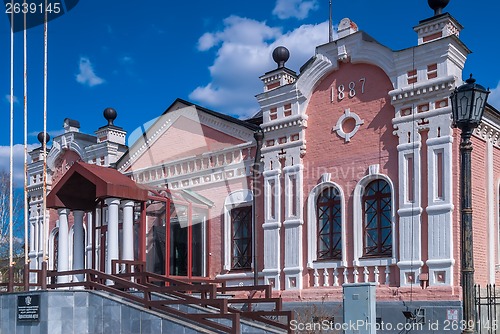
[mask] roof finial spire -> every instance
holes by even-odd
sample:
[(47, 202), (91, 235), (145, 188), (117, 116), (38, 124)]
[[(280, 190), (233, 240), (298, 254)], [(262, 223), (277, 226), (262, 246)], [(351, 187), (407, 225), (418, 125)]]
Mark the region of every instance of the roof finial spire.
[(277, 46), (274, 50), (272, 54), (273, 59), (278, 65), (278, 69), (284, 68), (285, 66), (286, 61), (288, 60), (290, 55), (289, 51), (286, 47), (282, 46)]
[(428, 3), (432, 10), (433, 8), (434, 12), (434, 16), (436, 16), (442, 14), (442, 10), (447, 6), (450, 1), (451, 0), (428, 0)]

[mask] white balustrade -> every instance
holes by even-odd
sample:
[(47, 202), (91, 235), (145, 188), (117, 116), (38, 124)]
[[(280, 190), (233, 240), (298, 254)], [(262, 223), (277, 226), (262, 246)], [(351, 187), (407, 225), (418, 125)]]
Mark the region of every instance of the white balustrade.
[[(347, 283), (376, 283), (377, 285), (384, 284), (389, 287), (390, 283), (390, 266), (385, 266), (382, 270), (377, 266), (348, 267), (337, 266), (333, 264), (331, 265), (319, 265), (318, 267), (311, 269), (311, 274), (313, 278), (313, 286), (316, 287), (337, 287)], [(352, 277), (348, 276), (352, 270)], [(329, 276), (333, 276), (331, 282)], [(320, 278), (320, 277), (322, 277), (322, 282)]]
[(332, 285), (336, 286), (340, 286), (339, 285), (338, 271), (337, 267), (335, 267), (333, 273), (334, 280), (334, 284)]
[(328, 269), (326, 268), (323, 269), (323, 273), (324, 281), (323, 286), (328, 287), (329, 285), (329, 276)]

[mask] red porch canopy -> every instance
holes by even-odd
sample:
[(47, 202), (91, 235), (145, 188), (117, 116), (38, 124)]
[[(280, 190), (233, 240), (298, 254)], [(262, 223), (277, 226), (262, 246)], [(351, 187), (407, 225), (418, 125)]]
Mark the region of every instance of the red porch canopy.
[(98, 199), (113, 198), (128, 199), (140, 202), (145, 202), (148, 198), (148, 191), (140, 187), (131, 179), (114, 169), (80, 162), (75, 162), (54, 187), (47, 196), (47, 208), (67, 208), (73, 210), (89, 211), (95, 209)]

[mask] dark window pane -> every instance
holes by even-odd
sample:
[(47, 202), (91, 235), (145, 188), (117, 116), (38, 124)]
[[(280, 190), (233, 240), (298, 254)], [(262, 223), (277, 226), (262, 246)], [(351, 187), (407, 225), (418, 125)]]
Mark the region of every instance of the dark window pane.
[(383, 180), (374, 180), (366, 188), (362, 200), (362, 206), (364, 211), (363, 215), (364, 243), (364, 256), (392, 256), (392, 228), (391, 224), (392, 218), (392, 207), (391, 190), (389, 184)]
[(243, 207), (239, 208), (233, 208), (231, 211), (232, 243), (232, 269), (250, 269), (252, 262), (252, 214), (251, 216), (252, 208), (250, 207)]
[(317, 249), (317, 260), (332, 259), (341, 259), (342, 255), (341, 251), (342, 247), (341, 237), (342, 233), (341, 210), (341, 206), (340, 195), (337, 188), (331, 187), (324, 189), (318, 197), (316, 204), (317, 210), (317, 238), (318, 242)]

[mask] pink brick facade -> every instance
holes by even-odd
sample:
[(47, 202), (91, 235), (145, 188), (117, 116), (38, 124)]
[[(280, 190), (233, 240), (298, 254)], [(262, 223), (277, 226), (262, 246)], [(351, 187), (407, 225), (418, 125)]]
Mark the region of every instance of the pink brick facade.
[[(342, 284), (369, 282), (377, 283), (377, 299), (381, 301), (456, 301), (461, 298), (460, 273), (459, 131), (451, 127), (449, 95), (460, 84), (464, 61), (469, 52), (455, 34), (445, 34), (434, 40), (425, 35), (429, 29), (437, 29), (432, 20), (424, 20), (415, 29), (420, 39), (417, 46), (395, 52), (379, 44), (364, 32), (353, 29), (334, 42), (319, 46), (315, 55), (298, 75), (288, 68), (280, 67), (261, 76), (265, 92), (256, 95), (263, 115), (261, 122), (236, 120), (178, 99), (128, 148), (119, 145), (118, 154), (96, 147), (105, 142), (118, 144), (108, 139), (75, 139), (74, 147), (58, 137), (53, 145), (50, 169), (54, 183), (69, 161), (79, 160), (113, 167), (142, 186), (170, 191), (204, 210), (203, 233), (191, 245), (201, 243), (204, 267), (203, 276), (228, 280), (229, 284), (250, 284), (253, 279), (254, 258), (241, 268), (235, 265), (235, 219), (232, 213), (235, 208), (253, 207), (252, 216), (256, 225), (256, 257), (259, 282), (272, 285), (275, 292), (292, 301), (342, 301)], [(500, 259), (499, 239), (500, 161), (500, 118), (497, 111), (489, 105), (483, 125), (474, 133), (473, 168), (474, 243), (476, 282), (482, 284), (498, 282)], [(366, 211), (369, 186), (378, 180), (387, 185), (386, 229), (378, 235), (385, 250), (374, 255), (367, 251), (369, 225)], [(319, 198), (326, 189), (338, 190), (338, 231), (328, 235), (340, 241), (337, 256), (321, 257), (321, 229), (324, 223), (319, 216)], [(261, 173), (255, 187), (252, 183), (252, 167), (256, 152), (255, 132), (264, 131)], [(155, 229), (167, 226), (161, 217), (152, 215), (145, 220), (148, 239), (147, 251), (152, 253)], [(458, 29), (453, 18), (447, 15), (434, 18)], [(33, 235), (39, 234), (40, 218), (33, 218)], [(167, 239), (163, 247), (166, 255), (174, 241)], [(40, 163), (32, 165), (32, 175), (39, 173)], [(52, 210), (50, 218), (52, 228), (58, 218)], [(38, 261), (41, 253), (38, 249), (29, 256)], [(38, 183), (32, 188), (33, 195), (40, 190)], [(88, 231), (87, 244), (92, 240)]]

